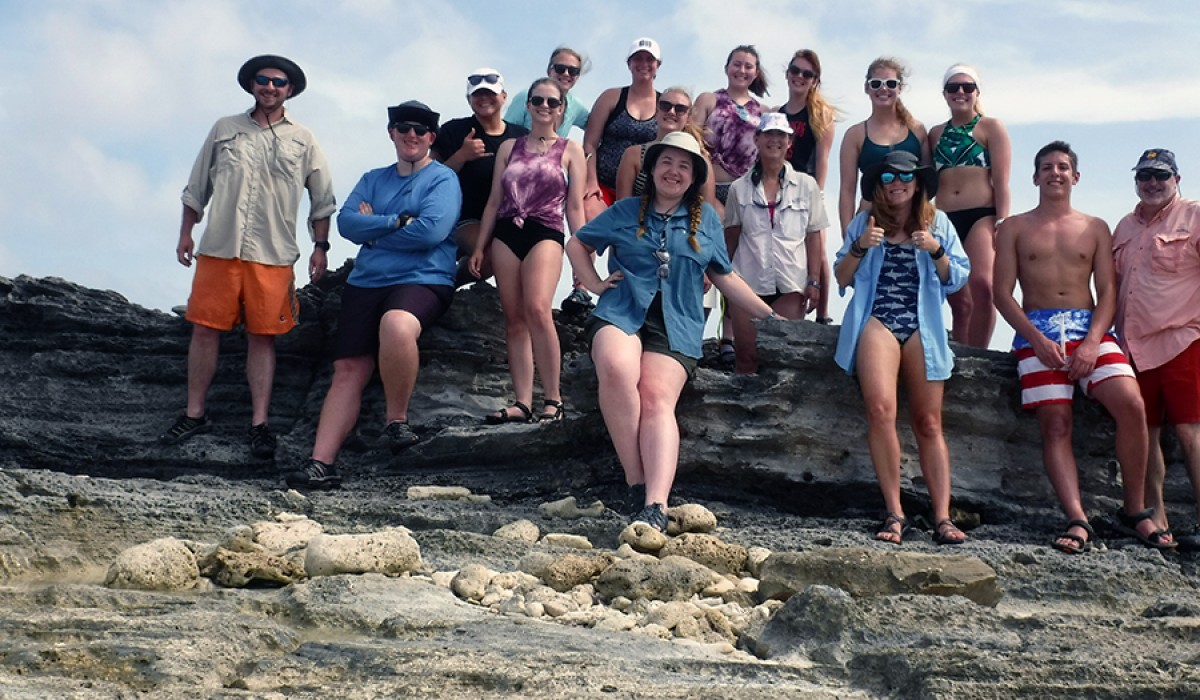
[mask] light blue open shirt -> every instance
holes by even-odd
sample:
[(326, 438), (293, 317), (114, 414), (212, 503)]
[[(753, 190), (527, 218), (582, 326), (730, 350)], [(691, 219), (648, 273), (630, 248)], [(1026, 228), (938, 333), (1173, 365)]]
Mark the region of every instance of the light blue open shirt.
[[(965, 286), (970, 270), (970, 264), (954, 228), (944, 213), (937, 210), (930, 232), (945, 249), (949, 262), (949, 274), (947, 282), (943, 284), (938, 277), (935, 263), (929, 254), (916, 255), (920, 284), (918, 291), (918, 330), (923, 345), (927, 381), (947, 380), (952, 373), (954, 356), (950, 347), (942, 311), (946, 296)], [(857, 267), (851, 285), (856, 290), (844, 315), (834, 360), (849, 374), (854, 374), (858, 339), (871, 315), (879, 276), (883, 261), (883, 245), (869, 248)], [(859, 212), (847, 228), (844, 242), (835, 259), (835, 267), (849, 252), (853, 242), (863, 233), (870, 212)], [(838, 292), (844, 297), (847, 288), (841, 287)]]

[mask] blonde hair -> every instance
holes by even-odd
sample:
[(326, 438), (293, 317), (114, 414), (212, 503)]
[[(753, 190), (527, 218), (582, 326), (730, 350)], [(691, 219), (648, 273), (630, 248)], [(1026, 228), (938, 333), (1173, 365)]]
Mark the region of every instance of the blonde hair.
[(833, 128), (833, 124), (837, 117), (837, 110), (832, 104), (828, 102), (820, 90), (820, 85), (822, 70), (819, 56), (812, 49), (801, 49), (796, 51), (789, 62), (789, 66), (797, 57), (811, 63), (817, 74), (811, 87), (808, 92), (806, 101), (809, 114), (809, 123), (817, 140), (821, 139)]
[[(865, 79), (869, 80), (875, 71), (881, 69), (889, 69), (895, 72), (902, 85), (906, 83), (906, 79), (910, 74), (909, 69), (898, 59), (891, 57), (880, 57), (871, 63), (868, 68)], [(909, 129), (913, 129), (917, 123), (910, 111), (904, 105), (901, 99), (897, 97), (895, 108), (897, 116)]]

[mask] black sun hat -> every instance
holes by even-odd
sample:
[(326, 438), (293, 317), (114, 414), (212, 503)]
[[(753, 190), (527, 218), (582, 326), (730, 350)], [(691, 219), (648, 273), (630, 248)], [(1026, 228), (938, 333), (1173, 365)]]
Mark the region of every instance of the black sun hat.
[(863, 200), (872, 201), (875, 188), (879, 183), (881, 174), (890, 171), (900, 173), (914, 172), (920, 178), (926, 198), (932, 199), (935, 195), (937, 188), (937, 175), (931, 166), (921, 166), (917, 157), (908, 151), (892, 151), (887, 153), (882, 161), (866, 168), (862, 176), (861, 189)]
[(306, 84), (306, 77), (301, 68), (294, 62), (286, 58), (275, 55), (261, 55), (252, 58), (245, 62), (239, 70), (237, 78), (240, 86), (248, 93), (253, 93), (254, 79), (258, 72), (265, 68), (276, 68), (286, 74), (293, 88), (290, 97), (294, 98), (304, 91)]

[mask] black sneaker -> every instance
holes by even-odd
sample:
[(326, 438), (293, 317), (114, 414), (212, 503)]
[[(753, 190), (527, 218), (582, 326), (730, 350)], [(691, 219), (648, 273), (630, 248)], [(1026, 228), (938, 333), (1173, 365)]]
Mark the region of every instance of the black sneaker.
[(386, 426), (382, 432), (379, 440), (380, 444), (388, 447), (393, 453), (397, 453), (417, 443), (420, 439), (407, 422), (393, 421)]
[(635, 516), (633, 517), (632, 522), (641, 522), (646, 524), (661, 532), (665, 533), (667, 529), (668, 519), (663, 505), (655, 503), (646, 506)]
[(184, 414), (165, 432), (158, 436), (158, 442), (164, 444), (178, 444), (196, 435), (211, 432), (212, 424), (207, 415), (197, 418), (192, 418)]
[(563, 312), (572, 315), (581, 315), (593, 309), (595, 305), (588, 291), (582, 288), (576, 288), (571, 294), (562, 301), (560, 307)]
[(253, 426), (249, 429), (249, 439), (251, 452), (254, 457), (258, 459), (271, 459), (274, 457), (277, 445), (277, 441), (270, 431), (267, 422), (259, 425)]
[(282, 474), (287, 485), (292, 488), (323, 489), (330, 489), (337, 488), (341, 483), (341, 478), (338, 474), (334, 465), (324, 463), (318, 460), (310, 458), (302, 461), (295, 469)]

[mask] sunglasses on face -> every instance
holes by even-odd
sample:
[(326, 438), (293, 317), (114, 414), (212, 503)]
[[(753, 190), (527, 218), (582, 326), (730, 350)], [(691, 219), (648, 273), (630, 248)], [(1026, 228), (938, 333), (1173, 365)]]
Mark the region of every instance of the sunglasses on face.
[(528, 98), (528, 102), (535, 107), (540, 107), (544, 104), (553, 110), (563, 105), (562, 100), (554, 97), (544, 97), (535, 95)]
[(418, 137), (427, 135), (431, 130), (427, 125), (407, 122), (394, 124), (391, 127), (396, 130), (400, 135), (407, 135), (410, 131), (415, 133)]
[(889, 89), (896, 89), (900, 86), (901, 81), (897, 79), (868, 79), (867, 84), (870, 89), (875, 90), (885, 87)]
[(468, 76), (467, 80), (471, 86), (476, 86), (481, 83), (494, 84), (500, 81), (501, 75), (494, 73), (488, 74), (476, 74)]
[(1163, 170), (1143, 170), (1136, 173), (1135, 178), (1138, 182), (1147, 182), (1153, 179), (1161, 182), (1165, 182), (1173, 177), (1173, 173)]
[(900, 173), (892, 172), (885, 172), (880, 175), (880, 182), (885, 185), (891, 184), (897, 179), (902, 183), (908, 183), (914, 180), (915, 174), (911, 172)]
[(581, 67), (556, 63), (552, 65), (552, 69), (557, 73), (561, 75), (566, 74), (572, 77), (578, 77), (581, 72)]
[(787, 71), (789, 75), (800, 76), (806, 79), (812, 79), (818, 76), (814, 71), (804, 69), (794, 65), (789, 65)]
[(660, 247), (653, 252), (659, 264), (656, 272), (658, 279), (668, 279), (670, 272), (670, 262), (671, 254), (664, 248)]
[(270, 84), (277, 88), (281, 88), (285, 87), (289, 84), (289, 80), (287, 78), (275, 77), (271, 77), (264, 75), (256, 75), (254, 79), (255, 83), (260, 86), (265, 86)]
[(657, 104), (659, 110), (665, 113), (669, 113), (672, 111), (679, 115), (686, 114), (690, 109), (690, 105), (679, 103), (675, 103), (665, 100), (659, 100)]
[(963, 83), (946, 83), (943, 90), (948, 94), (953, 94), (959, 92), (960, 90), (968, 94), (974, 93), (977, 89), (977, 84), (970, 82)]

